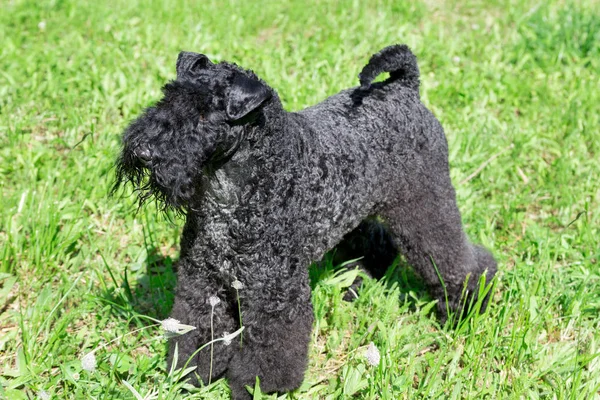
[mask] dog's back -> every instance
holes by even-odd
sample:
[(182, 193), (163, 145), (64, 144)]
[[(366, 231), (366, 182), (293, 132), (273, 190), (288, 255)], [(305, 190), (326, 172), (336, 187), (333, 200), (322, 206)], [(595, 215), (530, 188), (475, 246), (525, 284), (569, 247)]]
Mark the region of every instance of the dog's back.
[[(444, 160), (447, 156), (447, 145), (442, 127), (430, 111), (421, 103), (419, 93), (419, 70), (416, 58), (407, 45), (391, 45), (372, 56), (359, 75), (360, 86), (345, 90), (324, 100), (320, 103), (296, 113), (300, 128), (306, 136), (314, 136), (312, 143), (321, 145), (322, 149), (317, 151), (329, 154), (334, 158), (353, 158), (351, 154), (363, 148), (369, 148), (372, 159), (379, 167), (373, 166), (377, 171), (384, 164), (396, 164), (403, 162), (399, 158), (419, 158), (430, 151), (436, 152)], [(372, 82), (381, 74), (386, 72), (390, 74), (388, 78), (381, 82)], [(381, 176), (388, 174), (382, 171)]]

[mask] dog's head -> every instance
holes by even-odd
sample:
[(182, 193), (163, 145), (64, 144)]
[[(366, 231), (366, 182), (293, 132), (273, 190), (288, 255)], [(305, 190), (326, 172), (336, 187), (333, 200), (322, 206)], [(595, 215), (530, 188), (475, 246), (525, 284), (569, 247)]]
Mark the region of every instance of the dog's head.
[(164, 96), (157, 104), (145, 110), (143, 114), (130, 124), (123, 135), (123, 150), (117, 162), (117, 177), (115, 189), (127, 182), (131, 183), (137, 191), (141, 203), (154, 196), (169, 206), (184, 212), (198, 193), (203, 174), (218, 168), (230, 158), (244, 139), (245, 126), (252, 123), (261, 108), (273, 95), (273, 91), (250, 72), (228, 63), (213, 64), (205, 55), (181, 51), (176, 64), (177, 78), (163, 87)]

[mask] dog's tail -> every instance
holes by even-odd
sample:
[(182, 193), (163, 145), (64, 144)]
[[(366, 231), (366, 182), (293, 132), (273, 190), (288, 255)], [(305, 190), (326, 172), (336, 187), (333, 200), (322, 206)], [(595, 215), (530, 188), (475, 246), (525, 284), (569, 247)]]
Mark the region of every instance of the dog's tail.
[(419, 90), (419, 78), (420, 74), (416, 58), (407, 45), (396, 45), (388, 46), (372, 56), (368, 63), (363, 69), (359, 75), (361, 89), (368, 89), (375, 78), (380, 74), (384, 72), (390, 72), (390, 77), (387, 82), (399, 81), (401, 85), (417, 91)]

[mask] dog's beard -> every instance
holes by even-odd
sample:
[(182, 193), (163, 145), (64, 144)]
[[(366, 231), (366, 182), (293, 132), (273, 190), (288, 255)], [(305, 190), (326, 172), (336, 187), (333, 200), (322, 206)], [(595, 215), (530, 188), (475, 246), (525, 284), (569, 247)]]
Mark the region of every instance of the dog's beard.
[(170, 210), (184, 217), (187, 212), (189, 202), (189, 198), (180, 194), (175, 190), (170, 190), (160, 185), (155, 174), (150, 169), (140, 165), (133, 158), (123, 154), (116, 163), (116, 177), (115, 182), (111, 190), (111, 195), (116, 194), (120, 189), (124, 189), (128, 186), (133, 187), (133, 192), (137, 197), (138, 203), (138, 207), (137, 211), (145, 204), (153, 200), (159, 210), (166, 213)]

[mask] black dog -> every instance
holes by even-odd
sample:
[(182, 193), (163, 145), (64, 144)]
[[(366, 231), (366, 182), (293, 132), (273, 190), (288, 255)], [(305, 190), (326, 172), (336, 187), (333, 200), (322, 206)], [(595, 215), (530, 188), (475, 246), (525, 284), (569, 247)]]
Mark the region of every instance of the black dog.
[[(203, 382), (227, 375), (235, 399), (250, 398), (244, 385), (253, 385), (258, 375), (263, 392), (281, 392), (295, 389), (303, 382), (313, 318), (307, 266), (348, 236), (354, 240), (381, 220), (390, 244), (404, 255), (427, 283), (443, 317), (447, 309), (459, 311), (465, 282), (472, 297), (477, 291), (477, 279), (485, 274), (488, 282), (496, 273), (496, 262), (486, 249), (470, 244), (463, 230), (449, 174), (447, 142), (441, 125), (419, 100), (419, 72), (416, 59), (407, 46), (395, 44), (374, 55), (359, 76), (361, 86), (344, 91), (302, 112), (285, 112), (276, 92), (251, 72), (229, 63), (214, 64), (202, 54), (182, 52), (177, 61), (177, 79), (164, 87), (164, 98), (130, 125), (123, 136), (123, 151), (117, 165), (117, 185), (130, 181), (139, 192), (141, 202), (153, 196), (186, 216), (178, 268), (178, 283), (172, 317), (198, 329), (172, 340), (178, 343), (180, 365), (202, 345), (211, 340), (211, 319), (214, 338), (239, 329), (238, 292), (244, 330), (241, 344), (214, 343), (213, 357), (207, 347), (192, 359)], [(382, 71), (391, 73), (385, 82), (371, 83)]]

